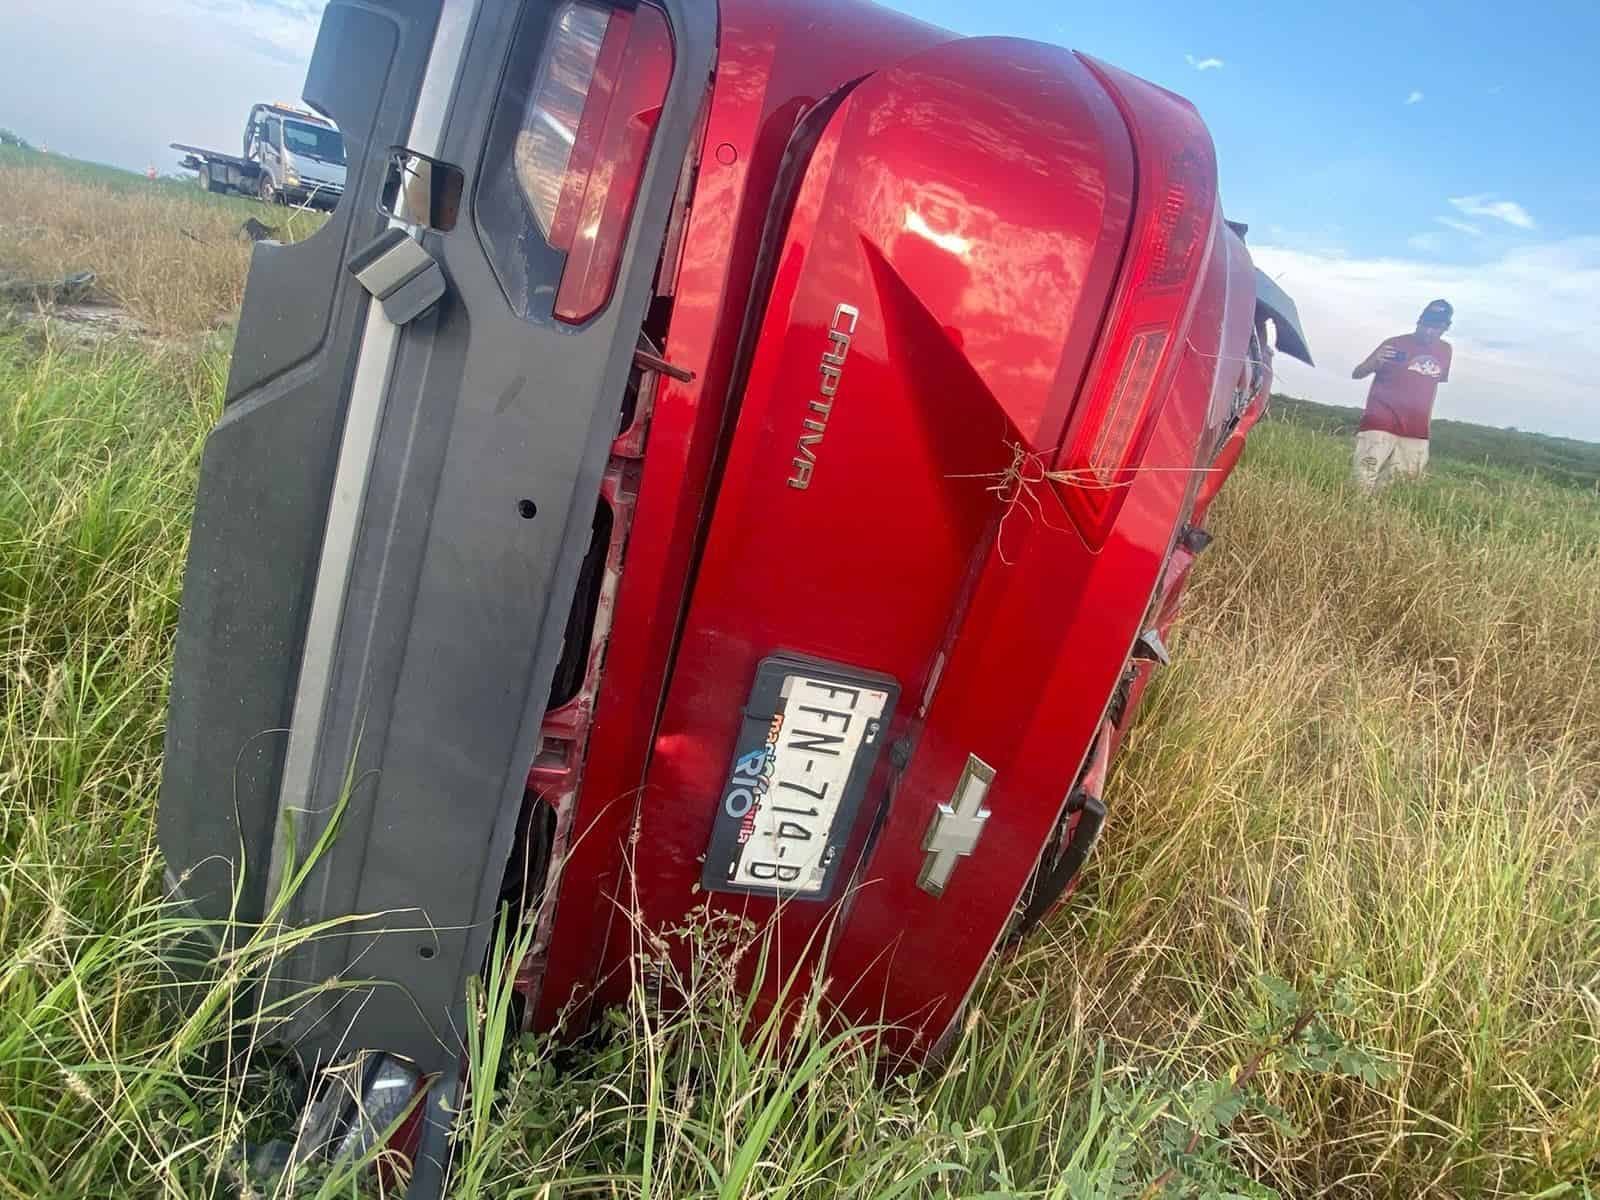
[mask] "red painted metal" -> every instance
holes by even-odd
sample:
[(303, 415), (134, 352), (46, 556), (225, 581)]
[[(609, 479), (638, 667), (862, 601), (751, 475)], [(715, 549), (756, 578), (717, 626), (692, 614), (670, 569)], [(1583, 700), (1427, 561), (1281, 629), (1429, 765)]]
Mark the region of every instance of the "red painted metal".
[[(1012, 576), (993, 545), (1005, 512), (991, 488), (1013, 460), (1013, 446), (1054, 448), (1087, 358), (1065, 348), (1092, 340), (1105, 292), (1080, 293), (1078, 280), (1112, 277), (1129, 208), (1133, 169), (1124, 133), (1108, 100), (1070, 52), (1026, 43), (984, 39), (931, 48), (862, 83), (835, 113), (813, 156), (789, 224), (647, 780), (666, 797), (715, 795), (734, 749), (729, 699), (741, 700), (761, 656), (780, 648), (891, 674), (909, 697), (925, 697), (941, 654), (955, 664), (969, 635), (961, 611), (990, 575)], [(998, 767), (992, 746), (960, 735), (941, 743), (934, 716), (918, 717), (916, 701), (902, 706), (886, 737), (915, 749), (858, 892), (842, 913), (842, 940), (874, 950), (911, 932), (896, 919), (892, 935), (880, 927), (875, 902), (898, 883), (910, 890), (902, 902), (929, 909), (928, 936), (975, 915), (915, 889), (924, 830), (936, 804), (947, 800), (969, 752)], [(668, 920), (693, 885), (710, 828), (710, 806), (646, 803), (641, 809), (637, 880), (646, 924)], [(794, 486), (799, 444), (819, 394), (819, 365), (843, 304), (860, 313), (806, 488)], [(790, 903), (782, 916), (784, 947), (802, 947), (832, 914), (827, 906)], [(1020, 672), (1000, 667), (980, 692), (960, 699), (953, 721), (970, 706), (1027, 704), (1012, 688)], [(1004, 190), (992, 187), (994, 157), (1033, 163)], [(774, 915), (771, 901), (722, 899), (762, 922)], [(893, 769), (886, 761), (868, 792), (869, 804), (882, 805)], [(1073, 761), (1052, 803), (1057, 808), (1078, 765)], [(870, 822), (863, 820), (848, 858), (858, 856)], [(798, 964), (779, 958), (772, 973), (779, 980)], [(1021, 882), (996, 909), (1007, 914)], [(1002, 767), (993, 805), (1009, 781)], [(956, 877), (982, 875), (964, 863)]]
[(1067, 441), (1056, 464), (1072, 481), (1061, 484), (1062, 498), (1091, 544), (1099, 546), (1117, 517), (1133, 472), (1142, 469), (1142, 451), (1185, 350), (1185, 340), (1198, 291), (1194, 282), (1204, 270), (1216, 231), (1216, 170), (1209, 136), (1194, 109), (1180, 99), (1101, 63), (1090, 66), (1116, 101), (1131, 129), (1141, 174), (1139, 200), (1129, 252), (1107, 313), (1106, 330)]
[(574, 1006), (573, 1023), (581, 1022), (604, 965), (628, 944), (625, 915), (630, 902), (623, 866), (636, 807), (645, 796), (644, 774), (708, 494), (723, 420), (734, 415), (730, 384), (760, 243), (785, 148), (800, 116), (832, 91), (883, 63), (955, 36), (870, 5), (843, 0), (722, 3), (719, 58), (677, 273), (671, 281), (675, 305), (665, 351), (670, 361), (697, 374), (689, 384), (661, 379), (648, 429), (649, 445), (601, 697), (588, 750), (587, 778), (572, 839), (559, 847), (553, 938), (534, 1020), (548, 1027)]
[[(1188, 576), (1179, 530), (1202, 514), (1219, 472), (1208, 470), (1238, 407), (1240, 371), (1254, 325), (1254, 287), (1242, 242), (1225, 230), (1213, 191), (1202, 206), (1202, 241), (1171, 330), (1174, 359), (1139, 435), (1139, 469), (1127, 473), (1114, 521), (1087, 541), (1059, 492), (1041, 476), (1068, 435), (1101, 353), (1112, 300), (1127, 291), (1126, 246), (1150, 202), (1136, 181), (1159, 175), (1137, 158), (1205, 135), (1190, 108), (1151, 88), (1134, 113), (1067, 50), (1009, 39), (962, 39), (852, 0), (722, 0), (720, 52), (680, 245), (669, 244), (661, 287), (672, 303), (665, 357), (696, 376), (689, 382), (655, 377), (654, 392), (617, 448), (609, 497), (630, 500), (631, 516), (615, 521), (607, 587), (617, 587), (580, 710), (553, 713), (546, 730), (570, 735), (556, 776), (536, 765), (530, 786), (555, 804), (560, 818), (538, 956), (523, 974), (535, 1021), (614, 997), (632, 943), (631, 925), (675, 922), (700, 902), (777, 923), (780, 974), (811, 963), (833, 980), (834, 998), (855, 1016), (900, 1022), (912, 1044), (928, 1045), (949, 1023), (1013, 914), (1104, 720), (1141, 629), (1166, 625)], [(829, 905), (700, 891), (701, 858), (757, 661), (777, 651), (796, 651), (892, 675), (903, 690), (846, 857), (854, 875)], [(938, 805), (949, 800), (971, 753), (996, 769), (984, 837), (938, 898), (921, 889), (922, 838)], [(1214, 463), (1230, 469), (1248, 422), (1242, 419)]]

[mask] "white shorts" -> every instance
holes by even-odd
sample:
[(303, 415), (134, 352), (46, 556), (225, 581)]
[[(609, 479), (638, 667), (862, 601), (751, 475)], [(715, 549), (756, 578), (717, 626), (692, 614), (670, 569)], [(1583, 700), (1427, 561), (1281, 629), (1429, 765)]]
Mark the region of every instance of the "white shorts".
[(1423, 474), (1429, 458), (1429, 443), (1427, 439), (1400, 437), (1384, 431), (1369, 430), (1356, 433), (1353, 467), (1353, 477), (1358, 489), (1370, 493), (1398, 479), (1417, 479)]

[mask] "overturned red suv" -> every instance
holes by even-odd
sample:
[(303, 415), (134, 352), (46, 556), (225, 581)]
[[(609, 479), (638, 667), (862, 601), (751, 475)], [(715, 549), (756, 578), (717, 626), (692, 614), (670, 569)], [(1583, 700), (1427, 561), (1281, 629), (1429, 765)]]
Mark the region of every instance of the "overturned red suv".
[(344, 132), (350, 171), (341, 207), (311, 241), (256, 246), (223, 415), (205, 450), (183, 601), (167, 741), (160, 833), (173, 887), (205, 918), (259, 921), (296, 880), (282, 918), (297, 925), (368, 914), (289, 954), (269, 986), (362, 979), (301, 1009), (292, 1036), (308, 1059), (372, 1049), (458, 1088), (465, 978), (481, 970), (499, 912), (537, 928), (519, 979), (528, 1023), (574, 1027), (620, 994), (636, 926), (670, 925), (704, 904), (775, 924), (789, 970), (823, 967), (846, 1014), (901, 1025), (913, 1046), (935, 1047), (997, 945), (1034, 925), (1071, 886), (1105, 818), (1104, 771), (1153, 669), (1215, 497), (1270, 389), (1270, 345), (1309, 361), (1292, 302), (1252, 267), (1239, 228), (1222, 219), (1211, 137), (1189, 103), (1112, 67), (1052, 45), (956, 35), (854, 0), (331, 0), (304, 92)]

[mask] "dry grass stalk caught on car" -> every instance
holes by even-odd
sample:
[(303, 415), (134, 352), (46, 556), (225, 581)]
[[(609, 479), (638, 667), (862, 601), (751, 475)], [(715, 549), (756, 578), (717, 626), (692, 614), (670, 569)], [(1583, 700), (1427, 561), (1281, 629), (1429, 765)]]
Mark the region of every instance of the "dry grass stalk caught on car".
[(948, 478), (989, 480), (986, 490), (996, 495), (1003, 509), (995, 542), (1001, 561), (1008, 565), (1012, 562), (1005, 549), (1006, 524), (1019, 513), (1031, 524), (1036, 522), (1046, 528), (1060, 532), (1070, 530), (1068, 512), (1059, 495), (1046, 484), (1060, 484), (1101, 491), (1125, 489), (1141, 474), (1178, 472), (1188, 476), (1196, 469), (1175, 467), (1139, 466), (1119, 472), (1119, 478), (1106, 480), (1091, 470), (1066, 470), (1049, 468), (1045, 455), (1028, 449), (1018, 442), (1006, 441), (1005, 446), (1012, 456), (1009, 465), (996, 472), (952, 475)]

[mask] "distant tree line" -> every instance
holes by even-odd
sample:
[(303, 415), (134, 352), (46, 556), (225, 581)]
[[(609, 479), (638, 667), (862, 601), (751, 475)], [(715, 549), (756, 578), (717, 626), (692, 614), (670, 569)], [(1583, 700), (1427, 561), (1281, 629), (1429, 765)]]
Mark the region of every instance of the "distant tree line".
[[(1468, 422), (1437, 418), (1432, 423), (1430, 443), (1434, 457), (1490, 465), (1534, 473), (1546, 479), (1592, 491), (1600, 489), (1600, 444), (1510, 428), (1501, 429)], [(1273, 394), (1270, 407), (1274, 416), (1340, 436), (1353, 436), (1362, 415), (1361, 410)]]
[(0, 146), (11, 146), (30, 151), (35, 148), (25, 138), (8, 128), (0, 127)]

